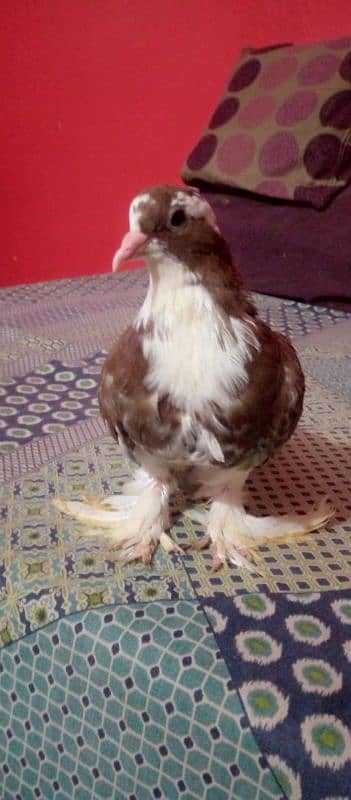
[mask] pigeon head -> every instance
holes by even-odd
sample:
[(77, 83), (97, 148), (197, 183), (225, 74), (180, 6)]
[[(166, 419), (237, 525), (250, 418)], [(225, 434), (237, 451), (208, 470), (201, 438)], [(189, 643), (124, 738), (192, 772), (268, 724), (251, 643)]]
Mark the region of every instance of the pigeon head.
[(182, 262), (211, 253), (226, 246), (217, 226), (215, 216), (211, 207), (195, 188), (180, 188), (172, 186), (156, 186), (137, 195), (130, 205), (129, 214), (130, 229), (123, 238), (121, 245), (113, 260), (113, 270), (116, 271), (122, 263), (141, 258), (147, 260), (151, 266), (167, 256)]

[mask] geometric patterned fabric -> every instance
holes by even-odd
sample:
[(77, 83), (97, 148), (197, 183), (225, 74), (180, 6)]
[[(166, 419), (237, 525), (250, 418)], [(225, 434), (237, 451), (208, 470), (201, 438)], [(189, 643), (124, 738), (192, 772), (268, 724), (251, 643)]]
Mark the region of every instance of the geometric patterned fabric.
[(18, 379), (7, 377), (0, 389), (0, 412), (0, 424), (1, 432), (0, 453), (9, 453), (17, 449), (20, 443), (28, 442), (39, 436), (62, 431), (68, 426), (74, 424), (81, 415), (98, 416), (97, 383), (96, 376), (100, 374), (102, 364), (106, 357), (106, 351), (101, 351), (90, 358), (84, 359), (79, 367), (73, 367), (57, 360), (52, 360), (48, 363), (40, 365), (36, 370)]
[(91, 611), (61, 620), (5, 650), (0, 680), (3, 724), (0, 731), (0, 761), (3, 773), (2, 799), (60, 797), (68, 800), (88, 798), (179, 798), (254, 798), (260, 800), (283, 797), (280, 787), (259, 751), (237, 692), (231, 687), (225, 663), (217, 657), (216, 647), (205, 616), (193, 603), (181, 602), (177, 604), (158, 603)]
[(334, 796), (335, 786), (346, 798), (350, 791), (351, 761), (351, 704), (342, 700), (351, 696), (351, 590), (343, 592), (284, 594), (269, 595), (261, 593), (241, 595), (232, 598), (216, 597), (206, 601), (205, 608), (213, 625), (218, 645), (226, 655), (226, 662), (235, 687), (238, 691), (247, 713), (258, 745), (266, 756), (282, 788), (288, 797), (313, 800)]
[[(139, 308), (146, 288), (146, 273), (142, 271), (4, 289), (0, 293), (0, 757), (0, 798), (6, 800), (87, 800), (91, 798), (165, 798), (331, 800), (351, 798), (350, 694), (351, 512), (350, 405), (351, 320), (347, 313), (256, 295), (260, 316), (293, 339), (306, 370), (307, 390), (303, 417), (293, 438), (270, 463), (255, 471), (248, 484), (247, 505), (252, 513), (262, 514), (293, 509), (301, 511), (327, 493), (337, 513), (324, 530), (298, 542), (260, 547), (259, 575), (231, 566), (214, 574), (207, 551), (170, 556), (158, 550), (152, 565), (133, 564), (120, 568), (104, 538), (80, 539), (78, 523), (58, 513), (51, 501), (56, 494), (68, 499), (119, 492), (129, 469), (97, 414), (96, 383), (106, 349)], [(197, 538), (203, 532), (198, 522), (182, 515), (175, 523), (171, 536), (181, 545)]]

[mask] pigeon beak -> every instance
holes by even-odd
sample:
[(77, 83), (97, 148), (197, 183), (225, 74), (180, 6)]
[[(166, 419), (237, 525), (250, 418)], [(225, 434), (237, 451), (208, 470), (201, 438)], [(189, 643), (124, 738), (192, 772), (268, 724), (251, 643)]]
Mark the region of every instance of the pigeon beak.
[(123, 238), (120, 247), (113, 258), (112, 267), (113, 272), (117, 271), (122, 263), (133, 260), (143, 255), (143, 248), (148, 240), (149, 237), (140, 231), (134, 230), (128, 232)]

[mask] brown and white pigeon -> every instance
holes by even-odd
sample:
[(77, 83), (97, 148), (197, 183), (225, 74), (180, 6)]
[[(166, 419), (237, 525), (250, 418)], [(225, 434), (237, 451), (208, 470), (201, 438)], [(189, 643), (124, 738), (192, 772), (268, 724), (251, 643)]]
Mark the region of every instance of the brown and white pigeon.
[(291, 514), (257, 517), (245, 512), (242, 489), (251, 470), (267, 461), (291, 436), (303, 411), (304, 377), (295, 350), (284, 336), (271, 330), (259, 317), (218, 228), (212, 208), (196, 189), (158, 186), (139, 194), (130, 205), (130, 228), (114, 258), (113, 269), (134, 258), (145, 258), (149, 267), (149, 287), (143, 304), (133, 323), (121, 334), (109, 353), (102, 370), (99, 392), (100, 411), (125, 455), (138, 466), (135, 477), (123, 494), (110, 497), (99, 503), (56, 501), (59, 508), (91, 526), (101, 527), (114, 541), (121, 563), (136, 559), (149, 562), (158, 543), (168, 552), (181, 552), (170, 537), (170, 500), (181, 492), (193, 505), (206, 498), (210, 503), (205, 534), (199, 546), (210, 544), (216, 568), (226, 562), (250, 566), (253, 548), (269, 540), (295, 538), (323, 526), (333, 514), (326, 501), (305, 515)]

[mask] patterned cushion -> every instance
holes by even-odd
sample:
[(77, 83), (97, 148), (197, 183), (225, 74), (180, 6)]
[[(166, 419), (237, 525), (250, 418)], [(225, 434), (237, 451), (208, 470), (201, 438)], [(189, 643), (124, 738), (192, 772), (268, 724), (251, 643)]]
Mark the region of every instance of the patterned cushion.
[(324, 207), (336, 192), (344, 188), (351, 179), (351, 37), (329, 42), (307, 45), (283, 45), (263, 50), (246, 50), (231, 76), (225, 93), (215, 110), (203, 135), (190, 154), (182, 172), (183, 179), (189, 183), (199, 182), (239, 188), (276, 198), (306, 202), (318, 208)]

